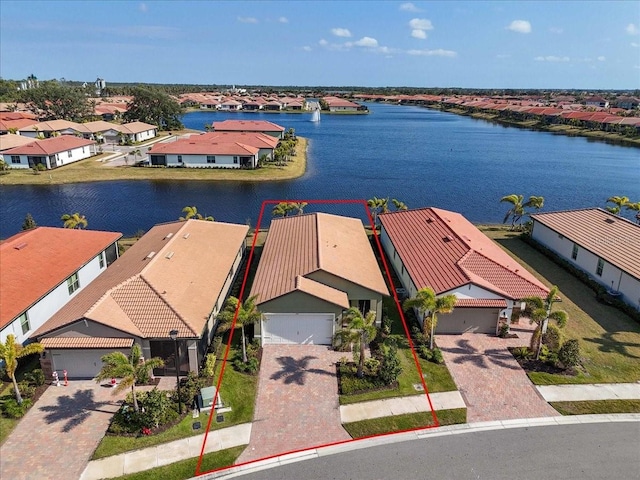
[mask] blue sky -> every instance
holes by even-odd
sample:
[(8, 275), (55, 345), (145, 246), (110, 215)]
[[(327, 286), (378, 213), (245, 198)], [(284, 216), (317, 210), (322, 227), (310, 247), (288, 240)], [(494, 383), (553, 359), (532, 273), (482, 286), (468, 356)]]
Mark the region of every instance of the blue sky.
[(89, 81), (99, 77), (118, 82), (190, 83), (252, 85), (392, 86), (438, 87), (628, 89), (640, 89), (640, 1), (553, 1), (445, 2), (295, 1), (284, 2), (158, 1), (0, 1), (0, 76), (19, 80), (33, 73), (40, 79), (62, 78)]

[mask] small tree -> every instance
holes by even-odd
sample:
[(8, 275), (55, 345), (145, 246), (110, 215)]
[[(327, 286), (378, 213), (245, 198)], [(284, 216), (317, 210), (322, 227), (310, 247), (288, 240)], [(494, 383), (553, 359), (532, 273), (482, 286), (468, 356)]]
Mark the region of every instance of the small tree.
[(15, 341), (15, 336), (12, 334), (8, 334), (4, 344), (0, 344), (0, 360), (4, 361), (7, 375), (13, 383), (16, 400), (20, 405), (23, 402), (17, 382), (15, 378), (15, 374), (19, 359), (36, 353), (41, 353), (44, 349), (43, 345), (39, 343), (31, 343), (23, 347), (23, 346)]
[(607, 199), (607, 203), (612, 203), (614, 206), (606, 206), (606, 208), (609, 212), (617, 215), (620, 214), (622, 208), (626, 206), (629, 202), (629, 198), (625, 196), (612, 196)]
[(357, 369), (357, 376), (361, 378), (364, 374), (364, 362), (366, 346), (376, 337), (377, 329), (375, 326), (376, 315), (376, 311), (370, 311), (364, 317), (360, 310), (355, 307), (350, 307), (343, 316), (343, 321), (348, 322), (348, 325), (337, 332), (335, 336), (345, 343), (350, 343), (354, 345), (354, 360), (357, 357), (358, 364)]
[(507, 212), (502, 223), (506, 223), (511, 217), (511, 230), (516, 230), (516, 224), (518, 224), (518, 228), (521, 228), (521, 222), (523, 217), (529, 214), (525, 209), (528, 208), (532, 208), (537, 211), (544, 206), (544, 197), (538, 196), (530, 196), (528, 201), (524, 203), (524, 199), (523, 195), (511, 194), (501, 198), (500, 202), (512, 203), (512, 207)]
[(61, 219), (63, 222), (63, 227), (73, 229), (82, 229), (87, 227), (88, 222), (85, 216), (80, 214), (78, 212), (71, 214), (66, 214), (62, 215)]
[(231, 296), (228, 298), (222, 311), (218, 314), (217, 318), (219, 322), (218, 329), (222, 333), (230, 330), (236, 317), (235, 326), (241, 328), (242, 358), (245, 365), (248, 360), (246, 350), (246, 345), (245, 326), (257, 323), (261, 320), (262, 314), (257, 308), (256, 303), (257, 295), (247, 298), (244, 302), (240, 302), (238, 298)]
[(22, 226), (22, 230), (29, 230), (37, 227), (37, 225), (35, 221), (30, 213), (27, 213), (27, 214), (24, 221)]
[(430, 349), (434, 348), (434, 332), (437, 326), (437, 315), (450, 313), (453, 311), (457, 298), (454, 294), (450, 294), (437, 297), (433, 289), (428, 286), (419, 290), (415, 297), (405, 300), (403, 305), (404, 309), (414, 308), (423, 314), (422, 325), (424, 335), (429, 335)]
[(397, 211), (403, 211), (408, 209), (407, 205), (403, 202), (396, 199), (393, 199), (391, 200), (393, 205)]
[(394, 345), (389, 345), (383, 344), (380, 346), (381, 350), (381, 362), (379, 372), (380, 379), (387, 385), (389, 385), (396, 381), (399, 376), (402, 372), (402, 366), (397, 354), (397, 347)]
[(208, 221), (214, 221), (214, 217), (210, 216), (204, 216), (198, 212), (197, 206), (187, 206), (182, 209), (182, 212), (186, 215), (179, 217), (179, 220), (184, 221), (191, 219), (203, 220)]
[(578, 340), (574, 339), (570, 339), (565, 342), (560, 349), (558, 353), (558, 358), (561, 363), (567, 368), (576, 367), (580, 362), (580, 348)]
[(373, 217), (374, 228), (378, 223), (378, 215), (382, 213), (388, 213), (388, 198), (382, 198), (374, 197), (368, 200), (367, 203)]
[(525, 309), (520, 312), (520, 316), (529, 318), (531, 324), (536, 323), (536, 327), (531, 337), (530, 348), (532, 352), (536, 352), (536, 359), (539, 359), (541, 344), (542, 332), (546, 330), (547, 324), (550, 319), (554, 320), (560, 328), (564, 328), (568, 319), (568, 314), (562, 310), (551, 311), (553, 304), (560, 301), (558, 294), (559, 290), (557, 286), (553, 286), (545, 299), (536, 296), (524, 298), (525, 305)]

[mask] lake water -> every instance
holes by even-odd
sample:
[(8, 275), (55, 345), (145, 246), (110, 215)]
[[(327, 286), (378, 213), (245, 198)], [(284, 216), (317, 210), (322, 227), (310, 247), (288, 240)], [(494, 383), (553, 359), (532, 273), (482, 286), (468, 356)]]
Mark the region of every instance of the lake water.
[[(127, 181), (46, 186), (1, 186), (2, 214), (0, 218), (0, 236), (5, 237), (19, 231), (26, 212), (31, 212), (38, 224), (59, 226), (62, 213), (78, 212), (86, 215), (91, 229), (114, 230), (129, 234), (148, 229), (156, 223), (176, 220), (185, 205), (196, 205), (200, 211), (221, 221), (256, 224), (262, 201), (268, 199), (368, 199), (374, 196), (401, 199), (411, 208), (434, 206), (458, 211), (474, 222), (501, 222), (508, 205), (498, 203), (501, 197), (508, 194), (541, 195), (545, 197), (545, 211), (600, 206), (612, 195), (625, 195), (636, 201), (640, 200), (640, 150), (585, 139), (502, 126), (471, 118), (417, 107), (369, 104), (371, 114), (365, 116), (323, 115), (320, 123), (310, 122), (311, 114), (267, 114), (196, 112), (185, 115), (183, 122), (188, 128), (203, 129), (205, 124), (228, 119), (265, 119), (296, 130), (297, 134), (310, 139), (307, 173), (299, 179), (274, 182), (219, 182)], [(341, 206), (327, 211), (363, 217), (362, 208)]]

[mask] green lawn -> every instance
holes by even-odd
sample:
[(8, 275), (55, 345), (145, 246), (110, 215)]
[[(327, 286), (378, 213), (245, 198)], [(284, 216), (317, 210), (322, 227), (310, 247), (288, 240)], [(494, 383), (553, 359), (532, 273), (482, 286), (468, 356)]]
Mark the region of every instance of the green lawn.
[[(198, 458), (196, 457), (171, 464), (132, 474), (122, 476), (117, 478), (123, 480), (154, 480), (160, 478), (163, 480), (182, 480), (192, 478), (195, 474)], [(235, 461), (246, 447), (246, 445), (207, 454), (204, 455), (200, 470), (204, 472), (233, 465)]]
[(602, 400), (598, 401), (586, 401), (564, 402), (551, 402), (550, 405), (563, 415), (603, 414), (616, 413), (640, 413), (640, 400)]
[[(19, 419), (6, 418), (3, 414), (0, 418), (0, 445), (3, 444), (6, 439), (19, 422)], [(0, 404), (9, 399), (13, 398), (13, 387), (11, 383), (8, 384), (0, 384), (0, 400)], [(3, 387), (1, 385), (5, 386)]]
[[(343, 424), (346, 431), (354, 438), (359, 438), (391, 432), (396, 432), (426, 427), (434, 425), (432, 414), (429, 412), (420, 412), (418, 413), (406, 414), (367, 420)], [(466, 423), (466, 409), (453, 409), (436, 412), (440, 426), (455, 424)]]
[[(253, 416), (258, 377), (239, 373), (228, 363), (225, 369), (223, 381), (221, 387), (221, 397), (224, 403), (232, 407), (232, 411), (224, 414), (225, 421), (221, 423), (211, 422), (211, 431), (243, 423), (252, 422)], [(179, 424), (157, 435), (135, 437), (105, 436), (94, 453), (92, 459), (97, 459), (122, 453), (128, 451), (144, 448), (203, 433), (209, 419), (207, 413), (202, 413), (198, 419), (193, 419), (189, 413)], [(194, 421), (200, 421), (203, 428), (194, 431), (192, 425)], [(222, 362), (218, 362), (217, 375), (219, 375)], [(232, 358), (233, 350), (229, 356)]]
[(568, 312), (569, 320), (563, 332), (566, 338), (575, 338), (580, 341), (581, 351), (585, 371), (576, 376), (568, 376), (543, 373), (533, 373), (529, 375), (533, 382), (540, 385), (572, 383), (576, 384), (589, 383), (633, 382), (640, 381), (640, 325), (625, 314), (613, 307), (599, 303), (596, 299), (594, 292), (572, 275), (539, 252), (518, 238), (518, 234), (503, 229), (485, 228), (484, 233), (494, 240), (545, 284), (559, 286), (562, 302), (557, 307)]

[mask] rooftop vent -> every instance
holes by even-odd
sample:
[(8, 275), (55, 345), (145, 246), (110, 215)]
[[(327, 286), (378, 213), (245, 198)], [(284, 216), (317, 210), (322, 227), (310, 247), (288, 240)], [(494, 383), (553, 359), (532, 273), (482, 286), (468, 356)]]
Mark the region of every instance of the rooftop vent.
[(615, 220), (611, 218), (607, 218), (606, 217), (605, 222), (611, 224), (615, 223)]
[(165, 239), (170, 239), (174, 234), (175, 233), (172, 232), (168, 233), (165, 237)]
[(190, 235), (190, 233), (185, 233), (183, 236), (184, 239), (188, 239)]
[(146, 257), (148, 259), (150, 259), (154, 257), (156, 253), (157, 252), (153, 251), (149, 253)]
[(434, 222), (434, 218), (430, 216), (430, 217), (427, 218), (427, 223), (432, 223)]
[(26, 242), (22, 242), (14, 246), (14, 248), (17, 250), (20, 250), (26, 247), (27, 245), (27, 243)]
[(171, 251), (166, 254), (165, 258), (170, 259), (173, 257), (174, 253), (175, 252)]
[(446, 243), (447, 242), (453, 241), (453, 237), (449, 235), (448, 235), (443, 238), (443, 239)]

